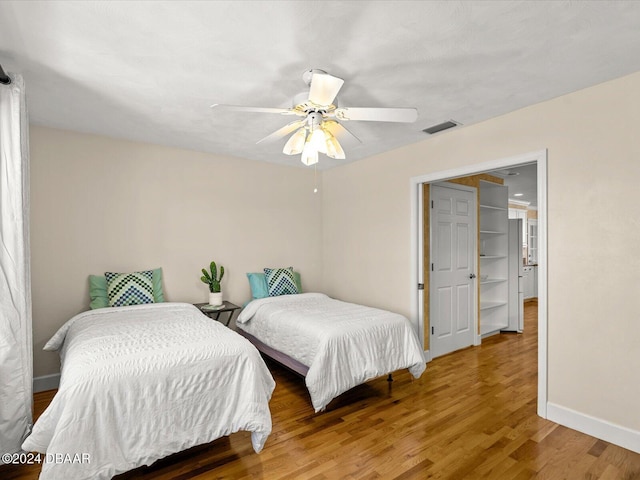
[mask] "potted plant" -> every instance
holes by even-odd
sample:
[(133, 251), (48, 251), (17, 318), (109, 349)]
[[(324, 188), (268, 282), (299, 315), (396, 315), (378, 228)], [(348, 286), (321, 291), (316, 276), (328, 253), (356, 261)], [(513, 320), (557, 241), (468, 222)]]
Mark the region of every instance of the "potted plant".
[(204, 267), (202, 270), (203, 276), (201, 277), (201, 281), (209, 286), (209, 304), (215, 306), (223, 305), (220, 283), (225, 273), (224, 267), (220, 266), (219, 275), (221, 276), (217, 277), (218, 271), (216, 263), (213, 261), (209, 265), (210, 271), (209, 273)]

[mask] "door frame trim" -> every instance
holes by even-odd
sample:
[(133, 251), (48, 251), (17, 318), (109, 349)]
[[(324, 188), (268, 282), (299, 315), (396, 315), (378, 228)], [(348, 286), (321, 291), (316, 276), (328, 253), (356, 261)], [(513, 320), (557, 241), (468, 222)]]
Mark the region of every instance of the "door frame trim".
[[(442, 182), (454, 178), (488, 172), (501, 169), (519, 166), (536, 162), (537, 168), (538, 233), (538, 380), (537, 413), (543, 418), (547, 418), (548, 390), (548, 319), (547, 312), (548, 298), (547, 265), (547, 177), (548, 151), (546, 149), (514, 156), (417, 176), (410, 178), (410, 201), (411, 229), (410, 236), (411, 286), (411, 317), (417, 319), (420, 332), (424, 329), (423, 292), (414, 287), (419, 283), (423, 283), (422, 227), (422, 184)], [(430, 353), (426, 351), (426, 358), (431, 361)]]
[[(430, 198), (434, 198), (431, 195), (431, 187), (436, 186), (469, 192), (474, 195), (473, 200), (474, 213), (473, 218), (473, 227), (476, 232), (479, 220), (477, 217), (477, 188), (460, 184), (443, 181), (443, 182), (429, 182)], [(478, 290), (476, 282), (474, 283), (472, 309), (473, 318), (478, 319)], [(477, 254), (478, 250), (477, 233), (474, 237), (474, 256), (473, 269), (476, 274), (478, 273), (478, 258)], [(481, 336), (478, 327), (477, 321), (474, 321), (473, 345), (477, 346), (481, 344)], [(433, 233), (432, 223), (434, 219), (434, 215), (430, 215), (429, 220), (430, 224), (429, 229), (430, 241), (429, 245), (431, 258), (433, 259), (433, 246), (434, 242), (432, 237)], [(433, 278), (430, 274), (429, 279), (429, 285), (424, 287), (431, 290)], [(424, 326), (424, 312), (419, 322)], [(422, 230), (418, 234), (421, 238), (424, 231), (424, 224)], [(430, 349), (433, 338), (430, 334)], [(420, 265), (424, 265), (424, 258), (422, 258)], [(421, 257), (424, 257), (423, 250), (421, 250)], [(431, 311), (428, 318), (432, 319)], [(430, 351), (429, 359), (433, 358)], [(421, 208), (420, 216), (423, 218)], [(479, 276), (477, 276), (477, 281), (479, 281)]]

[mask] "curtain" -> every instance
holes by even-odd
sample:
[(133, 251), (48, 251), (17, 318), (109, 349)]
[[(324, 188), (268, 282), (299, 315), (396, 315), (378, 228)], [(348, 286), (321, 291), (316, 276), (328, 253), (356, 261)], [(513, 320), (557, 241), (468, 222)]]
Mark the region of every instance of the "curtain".
[(8, 85), (0, 84), (0, 453), (13, 453), (21, 451), (21, 443), (31, 430), (33, 397), (32, 390), (33, 375), (30, 262), (29, 255), (29, 177), (28, 127), (23, 78), (19, 75), (10, 75), (12, 82)]

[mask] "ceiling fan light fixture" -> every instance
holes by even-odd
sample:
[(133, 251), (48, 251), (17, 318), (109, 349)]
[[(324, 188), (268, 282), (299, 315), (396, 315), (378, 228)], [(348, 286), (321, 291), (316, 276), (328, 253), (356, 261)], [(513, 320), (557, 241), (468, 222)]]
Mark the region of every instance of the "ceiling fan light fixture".
[(308, 138), (308, 142), (317, 152), (326, 153), (327, 152), (326, 147), (326, 139), (324, 130), (320, 128), (315, 128), (311, 133)]
[(302, 163), (308, 166), (318, 163), (318, 152), (313, 146), (310, 142), (306, 142), (302, 154), (301, 159)]
[(331, 133), (332, 132), (325, 131), (326, 139), (326, 153), (330, 158), (339, 159), (346, 159), (345, 153), (338, 141)]
[(290, 155), (294, 155), (302, 153), (305, 145), (306, 135), (306, 128), (303, 127), (297, 130), (289, 139), (284, 146), (283, 153)]

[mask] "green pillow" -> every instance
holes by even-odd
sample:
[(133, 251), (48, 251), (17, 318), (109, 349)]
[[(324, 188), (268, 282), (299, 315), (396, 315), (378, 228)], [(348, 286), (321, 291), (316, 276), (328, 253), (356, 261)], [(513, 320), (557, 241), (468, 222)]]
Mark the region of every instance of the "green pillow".
[(298, 293), (302, 293), (301, 275), (300, 274), (299, 272), (293, 271), (294, 279), (298, 292)]
[[(107, 292), (107, 282), (105, 276), (89, 275), (90, 289), (90, 308), (95, 309), (109, 307), (109, 300)], [(155, 303), (160, 303), (165, 302), (162, 286), (162, 268), (153, 269), (153, 294)]]
[(106, 285), (106, 279), (104, 275), (103, 276), (89, 275), (90, 291), (90, 308), (95, 309), (104, 308), (109, 306), (109, 303)]

